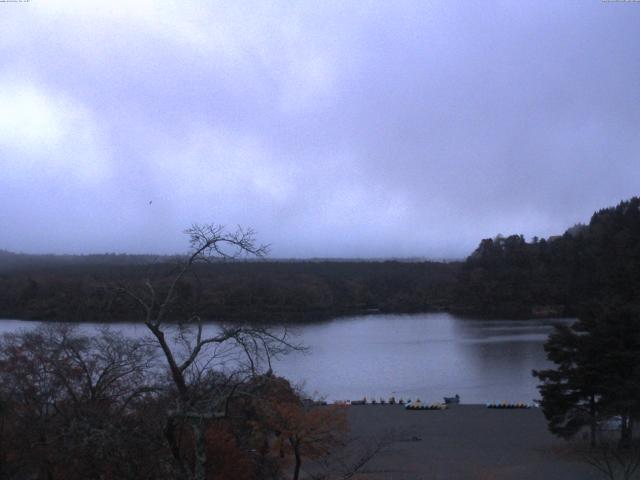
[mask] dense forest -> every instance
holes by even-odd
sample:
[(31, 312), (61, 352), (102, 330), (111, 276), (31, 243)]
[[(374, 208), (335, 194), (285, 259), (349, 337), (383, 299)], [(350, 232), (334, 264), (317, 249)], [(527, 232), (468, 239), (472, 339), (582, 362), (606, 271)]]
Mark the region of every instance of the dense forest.
[[(563, 235), (526, 241), (522, 234), (482, 240), (477, 248), (464, 262), (396, 261), (223, 261), (198, 265), (191, 276), (182, 280), (177, 291), (183, 312), (185, 305), (194, 305), (205, 319), (244, 320), (273, 322), (302, 321), (333, 316), (371, 312), (418, 312), (446, 310), (461, 314), (501, 317), (541, 317), (575, 315), (589, 303), (636, 304), (640, 295), (640, 198), (635, 197), (616, 206), (595, 212), (588, 224), (578, 224), (568, 229)], [(123, 293), (123, 286), (141, 285), (146, 277), (162, 283), (162, 278), (169, 278), (180, 258), (139, 255), (96, 255), (82, 256), (24, 255), (0, 251), (0, 318), (91, 321), (137, 320), (140, 313), (132, 299)]]
[(537, 316), (576, 315), (593, 303), (628, 305), (637, 304), (640, 298), (640, 198), (635, 197), (614, 207), (603, 209), (595, 213), (587, 225), (578, 224), (568, 229), (563, 235), (544, 239), (535, 238), (529, 243), (520, 235), (483, 240), (462, 266), (453, 294), (452, 309), (459, 313), (482, 314), (494, 316)]
[[(446, 309), (460, 263), (386, 261), (382, 262), (342, 261), (230, 261), (198, 265), (191, 276), (181, 281), (177, 291), (183, 312), (185, 304), (196, 305), (202, 318), (213, 319), (279, 322), (312, 320), (337, 315), (370, 312), (420, 312)], [(134, 301), (124, 293), (120, 287), (141, 284), (147, 276), (162, 284), (163, 278), (170, 277), (176, 263), (165, 257), (146, 263), (137, 256), (131, 264), (122, 256), (69, 257), (60, 259), (48, 258), (44, 265), (25, 255), (22, 259), (13, 258), (12, 267), (0, 270), (0, 318), (90, 321), (137, 320), (140, 313)]]

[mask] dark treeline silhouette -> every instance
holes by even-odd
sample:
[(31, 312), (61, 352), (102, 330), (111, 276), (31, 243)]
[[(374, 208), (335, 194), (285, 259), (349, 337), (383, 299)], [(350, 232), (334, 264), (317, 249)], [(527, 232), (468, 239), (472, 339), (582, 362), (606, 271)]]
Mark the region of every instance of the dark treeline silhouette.
[(32, 254), (16, 253), (0, 249), (0, 273), (15, 272), (23, 269), (38, 268), (46, 268), (75, 265), (98, 265), (105, 266), (142, 265), (152, 263), (156, 261), (164, 259), (166, 261), (170, 260), (172, 256), (162, 256), (108, 253), (104, 254), (70, 255), (42, 254)]
[[(190, 304), (197, 298), (201, 315), (207, 319), (270, 321), (302, 321), (338, 315), (372, 311), (393, 312), (414, 312), (446, 309), (460, 263), (383, 261), (379, 262), (347, 261), (252, 261), (230, 261), (198, 265), (193, 276), (181, 281), (177, 293), (184, 304)], [(114, 256), (113, 260), (107, 255), (56, 262), (54, 257), (45, 265), (24, 258), (14, 262), (13, 267), (0, 270), (0, 318), (83, 321), (136, 320), (137, 307), (131, 298), (115, 287), (119, 284), (137, 282), (149, 276), (161, 278), (176, 265), (169, 257), (161, 257), (151, 264), (136, 256), (137, 264), (127, 264), (121, 256)]]
[[(197, 266), (197, 276), (180, 282), (178, 294), (186, 305), (196, 298), (205, 319), (267, 321), (300, 321), (373, 311), (403, 313), (447, 310), (461, 314), (501, 317), (544, 317), (577, 315), (590, 302), (636, 304), (640, 296), (640, 199), (635, 197), (616, 206), (597, 211), (587, 225), (577, 224), (560, 236), (528, 241), (521, 235), (484, 239), (465, 262), (395, 261), (241, 261), (219, 262)], [(151, 275), (161, 277), (171, 270), (180, 257), (111, 254), (82, 256), (22, 255), (0, 251), (0, 318), (84, 321), (133, 320), (135, 316), (132, 300), (114, 287), (117, 283), (138, 281)]]
[(520, 235), (483, 240), (478, 247), (462, 266), (452, 302), (455, 311), (461, 313), (482, 314), (496, 316), (548, 316), (577, 315), (588, 305), (593, 303), (635, 305), (640, 300), (640, 198), (635, 197), (614, 207), (601, 210), (593, 215), (588, 225), (579, 224), (567, 230), (564, 235), (542, 239), (535, 238), (529, 243)]

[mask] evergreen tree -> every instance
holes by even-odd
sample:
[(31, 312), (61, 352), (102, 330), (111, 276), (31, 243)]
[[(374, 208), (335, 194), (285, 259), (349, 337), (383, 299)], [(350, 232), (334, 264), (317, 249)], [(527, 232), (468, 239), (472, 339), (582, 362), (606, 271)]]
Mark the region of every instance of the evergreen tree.
[(603, 374), (597, 379), (601, 393), (601, 402), (606, 410), (610, 415), (618, 415), (622, 418), (620, 445), (624, 447), (630, 446), (632, 440), (634, 419), (640, 417), (640, 315), (638, 311), (627, 307), (609, 309), (597, 314), (586, 317), (582, 322), (585, 333), (584, 337), (590, 341), (598, 352), (599, 368)]
[(543, 383), (538, 387), (542, 397), (541, 405), (551, 432), (564, 438), (572, 437), (585, 426), (589, 427), (591, 444), (595, 446), (596, 440), (597, 423), (602, 407), (600, 400), (602, 394), (599, 384), (599, 379), (602, 375), (598, 362), (598, 353), (590, 339), (579, 333), (580, 325), (579, 322), (571, 326), (557, 326), (545, 345), (548, 359), (557, 365), (556, 369), (551, 369), (533, 372)]
[(482, 314), (503, 317), (529, 317), (533, 315), (550, 316), (574, 315), (592, 301), (625, 305), (640, 304), (640, 197), (634, 197), (614, 207), (600, 210), (593, 215), (588, 225), (576, 224), (562, 235), (527, 243), (521, 235), (499, 236), (493, 239), (484, 239), (462, 265), (452, 299), (454, 310), (469, 314)]
[(558, 326), (545, 345), (548, 359), (556, 364), (556, 368), (532, 372), (543, 382), (539, 387), (542, 398), (541, 405), (551, 432), (566, 438), (572, 436), (586, 426), (590, 429), (591, 444), (595, 445), (598, 420), (616, 415), (622, 418), (620, 445), (627, 446), (632, 442), (633, 421), (640, 415), (640, 316), (637, 311), (628, 307), (592, 308), (571, 326)]

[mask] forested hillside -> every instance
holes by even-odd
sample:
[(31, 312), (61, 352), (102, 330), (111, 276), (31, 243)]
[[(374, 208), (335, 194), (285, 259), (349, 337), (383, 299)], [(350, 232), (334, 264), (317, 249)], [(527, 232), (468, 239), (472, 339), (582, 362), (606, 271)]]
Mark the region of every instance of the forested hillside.
[(614, 207), (600, 210), (593, 215), (588, 225), (577, 225), (569, 229), (562, 236), (528, 242), (520, 235), (483, 240), (462, 266), (452, 302), (454, 310), (460, 313), (481, 314), (496, 316), (538, 316), (573, 315), (592, 302), (612, 304), (638, 304), (640, 299), (640, 198), (635, 197)]

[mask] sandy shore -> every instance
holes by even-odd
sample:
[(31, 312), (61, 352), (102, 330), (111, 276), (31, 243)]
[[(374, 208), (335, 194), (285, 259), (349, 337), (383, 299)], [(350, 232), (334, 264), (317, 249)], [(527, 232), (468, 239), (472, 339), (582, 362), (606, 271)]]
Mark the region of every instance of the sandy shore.
[(358, 478), (373, 480), (469, 479), (500, 480), (504, 479), (539, 480), (587, 480), (601, 478), (597, 472), (573, 454), (570, 444), (549, 434), (542, 412), (537, 408), (518, 410), (493, 410), (480, 405), (458, 405), (443, 411), (408, 411), (400, 406), (349, 406), (349, 416), (352, 437), (370, 442), (377, 438), (385, 438), (391, 442), (367, 464)]

